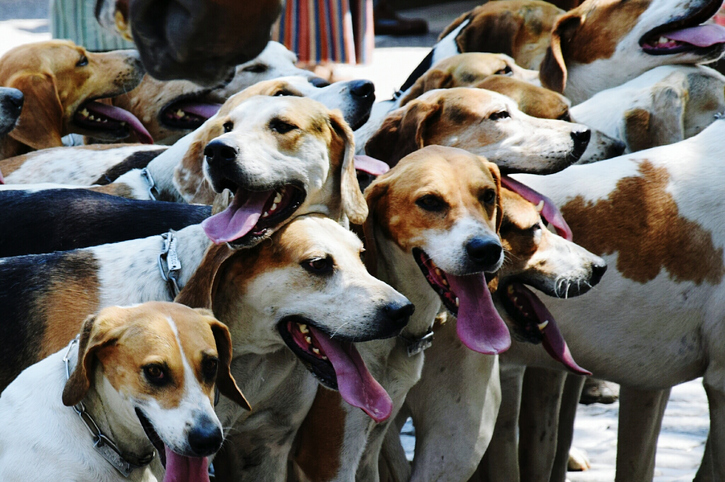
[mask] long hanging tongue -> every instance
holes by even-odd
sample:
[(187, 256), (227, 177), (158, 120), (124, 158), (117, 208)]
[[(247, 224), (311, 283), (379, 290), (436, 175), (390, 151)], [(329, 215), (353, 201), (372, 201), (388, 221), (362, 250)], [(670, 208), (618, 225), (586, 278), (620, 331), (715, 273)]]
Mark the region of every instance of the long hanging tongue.
[(542, 217), (553, 226), (558, 234), (570, 242), (573, 238), (572, 231), (564, 219), (563, 216), (556, 206), (549, 198), (521, 183), (507, 176), (501, 176), (501, 185), (518, 194), (528, 201), (536, 205), (543, 202), (543, 208), (541, 212)]
[(224, 211), (204, 220), (201, 225), (208, 237), (216, 244), (233, 241), (242, 237), (252, 230), (262, 215), (266, 202), (275, 191), (255, 192), (251, 191), (244, 201), (239, 200), (244, 197), (239, 192), (234, 197), (232, 202)]
[(486, 354), (497, 354), (505, 351), (512, 345), (509, 330), (495, 308), (483, 273), (466, 276), (456, 276), (446, 273), (446, 277), (452, 290), (458, 298), (459, 304), (457, 318), (457, 332), (460, 339), (470, 350)]
[(324, 334), (310, 326), (311, 332), (332, 364), (336, 374), (339, 392), (343, 399), (352, 406), (360, 408), (378, 423), (387, 419), (392, 414), (392, 400), (386, 391), (371, 375), (359, 353), (351, 342), (334, 341)]
[(154, 142), (152, 137), (140, 121), (132, 114), (124, 109), (94, 101), (83, 104), (83, 105), (88, 111), (99, 114), (119, 122), (126, 122), (132, 129), (141, 143), (148, 144), (153, 144)]
[(708, 47), (716, 44), (725, 43), (725, 27), (714, 24), (709, 24), (675, 31), (662, 34), (663, 37), (699, 47)]
[(564, 365), (573, 372), (584, 375), (593, 375), (587, 370), (582, 368), (575, 362), (567, 345), (559, 329), (553, 316), (546, 307), (534, 293), (522, 284), (517, 283), (514, 286), (516, 290), (516, 295), (520, 297), (525, 297), (527, 302), (532, 308), (540, 324), (549, 321), (542, 330), (543, 338), (543, 345), (550, 356)]
[(208, 469), (208, 459), (205, 457), (186, 457), (175, 453), (165, 446), (166, 464), (166, 471), (162, 482), (209, 482)]
[(212, 103), (205, 103), (189, 101), (177, 104), (173, 107), (180, 109), (185, 112), (190, 113), (203, 118), (208, 119), (217, 113), (221, 107), (222, 104)]

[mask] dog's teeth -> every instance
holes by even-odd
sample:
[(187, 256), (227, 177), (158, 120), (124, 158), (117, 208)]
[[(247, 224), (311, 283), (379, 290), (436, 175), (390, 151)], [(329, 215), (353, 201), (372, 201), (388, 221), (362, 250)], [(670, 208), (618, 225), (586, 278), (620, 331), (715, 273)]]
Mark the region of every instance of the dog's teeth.
[(319, 356), (321, 354), (319, 349), (314, 347), (312, 349), (313, 353)]
[(312, 343), (311, 337), (307, 336), (305, 338), (306, 343), (311, 345)]
[(274, 199), (273, 204), (275, 204), (275, 205), (280, 203), (282, 199), (282, 193), (278, 191)]
[(90, 120), (95, 120), (94, 116), (92, 115), (91, 115), (87, 118)]
[(88, 117), (89, 113), (90, 112), (86, 109), (82, 109), (84, 110), (80, 111), (80, 115), (85, 116), (83, 117)]
[(299, 324), (298, 322), (298, 328), (301, 333), (305, 334), (309, 332), (309, 330), (306, 324)]
[(438, 268), (436, 266), (435, 271), (436, 275), (440, 277), (442, 277), (442, 271)]
[(445, 278), (441, 278), (441, 281), (444, 286), (448, 287), (449, 285), (449, 284)]
[(518, 297), (514, 296), (513, 295), (512, 300), (515, 304), (518, 300)]
[(328, 357), (324, 355), (322, 355), (320, 356), (322, 360), (328, 360)]
[(543, 331), (549, 323), (549, 320), (547, 320), (537, 325), (540, 331)]
[(102, 122), (102, 123), (106, 123), (109, 121), (107, 119), (103, 119)]
[(460, 303), (459, 300), (460, 299), (456, 297), (455, 302), (456, 307), (459, 307)]
[(270, 213), (276, 211), (278, 205), (275, 201), (269, 210)]
[(122, 126), (126, 126), (126, 122), (124, 121), (123, 123), (122, 121), (120, 125)]
[(511, 285), (509, 285), (507, 289), (508, 294), (513, 294), (514, 292), (514, 287)]
[(670, 40), (663, 36), (661, 36), (658, 41), (659, 44), (664, 44), (670, 42), (668, 41)]
[(536, 206), (536, 211), (539, 213), (541, 213), (545, 205), (544, 201), (542, 198)]

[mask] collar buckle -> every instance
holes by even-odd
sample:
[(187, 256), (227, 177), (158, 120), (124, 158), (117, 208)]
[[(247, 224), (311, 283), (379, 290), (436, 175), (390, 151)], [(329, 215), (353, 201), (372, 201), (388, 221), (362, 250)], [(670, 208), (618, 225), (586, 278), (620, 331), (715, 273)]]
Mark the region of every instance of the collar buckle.
[[(172, 300), (177, 296), (182, 289), (179, 282), (179, 277), (182, 266), (177, 252), (178, 240), (173, 231), (169, 231), (171, 232), (162, 234), (163, 244), (162, 250), (158, 257), (158, 266), (161, 277), (167, 284)], [(164, 261), (166, 264), (166, 269), (164, 266)]]
[(432, 329), (428, 329), (430, 330), (422, 336), (418, 338), (410, 338), (403, 335), (398, 335), (399, 338), (403, 340), (406, 345), (407, 354), (408, 358), (414, 356), (422, 352), (432, 346), (433, 341), (434, 337), (434, 333)]
[[(153, 178), (150, 172), (146, 167), (141, 170), (141, 176), (144, 178), (148, 185), (148, 194), (151, 200), (156, 201), (159, 191)], [(154, 191), (157, 191), (155, 196)]]

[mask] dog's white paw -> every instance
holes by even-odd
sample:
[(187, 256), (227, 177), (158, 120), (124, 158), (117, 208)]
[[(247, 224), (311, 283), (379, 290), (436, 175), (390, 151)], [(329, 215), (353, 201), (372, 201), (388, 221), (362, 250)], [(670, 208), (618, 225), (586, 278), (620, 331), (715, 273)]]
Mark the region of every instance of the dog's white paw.
[(569, 453), (568, 467), (568, 471), (585, 471), (591, 468), (589, 460), (585, 452), (581, 450), (571, 446)]

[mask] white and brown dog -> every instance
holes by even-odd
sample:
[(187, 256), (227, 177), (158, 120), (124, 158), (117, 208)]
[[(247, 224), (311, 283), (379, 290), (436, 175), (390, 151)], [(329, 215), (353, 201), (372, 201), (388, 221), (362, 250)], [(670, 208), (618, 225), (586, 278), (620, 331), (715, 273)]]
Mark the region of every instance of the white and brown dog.
[(4, 429), (0, 441), (0, 479), (5, 480), (45, 481), (64, 478), (80, 481), (149, 481), (154, 480), (198, 482), (208, 480), (206, 459), (222, 446), (223, 427), (214, 411), (215, 389), (249, 410), (249, 406), (230, 372), (232, 348), (229, 330), (206, 310), (194, 310), (178, 304), (154, 302), (130, 307), (109, 307), (87, 318), (82, 326), (78, 341), (28, 368), (4, 390), (0, 399), (0, 416)]

